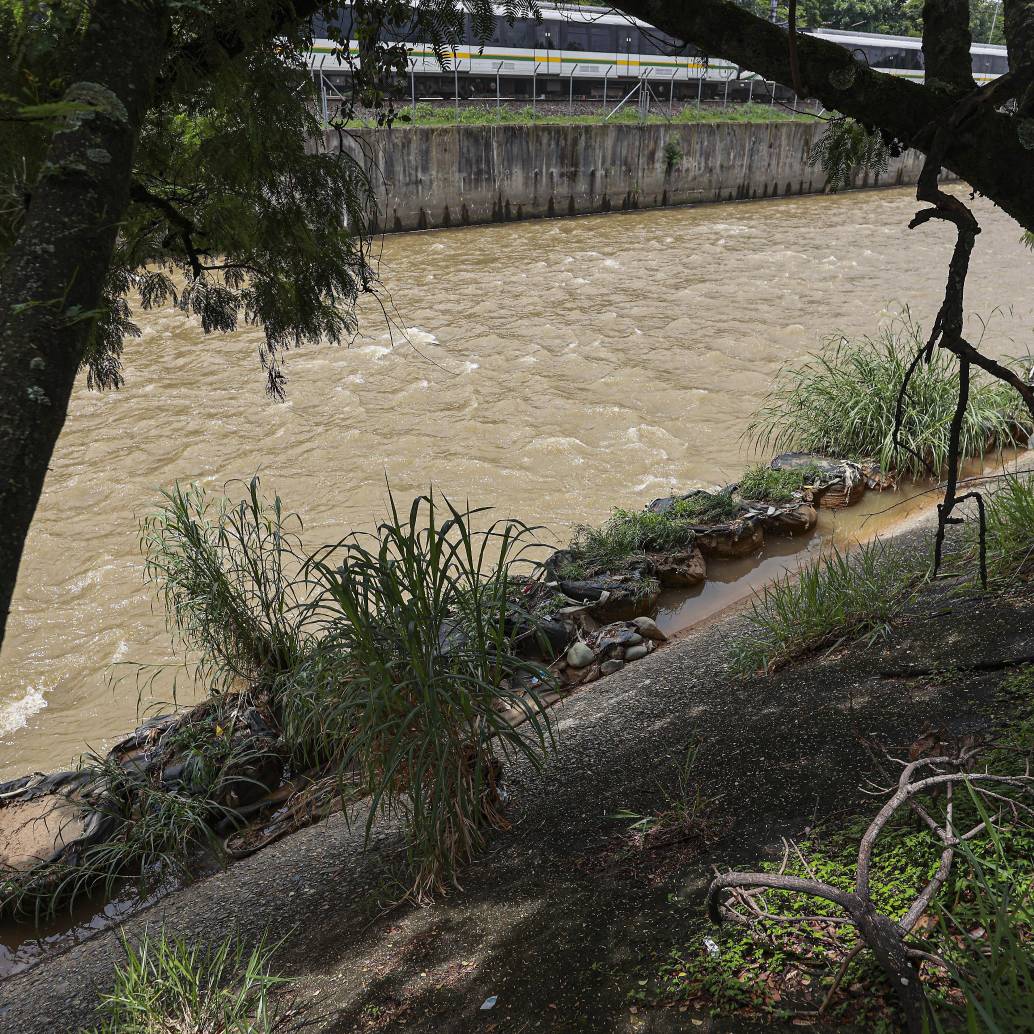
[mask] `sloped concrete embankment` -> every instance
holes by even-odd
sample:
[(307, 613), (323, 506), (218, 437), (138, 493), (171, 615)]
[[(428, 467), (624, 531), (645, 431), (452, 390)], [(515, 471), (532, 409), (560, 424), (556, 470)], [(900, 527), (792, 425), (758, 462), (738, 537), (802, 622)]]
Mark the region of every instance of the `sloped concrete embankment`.
[[(393, 232), (648, 208), (822, 193), (826, 177), (808, 159), (826, 124), (817, 120), (764, 123), (525, 125), (424, 127), (397, 125), (389, 129), (360, 129), (341, 134), (327, 130), (325, 143), (332, 151), (340, 148), (354, 155), (367, 170), (378, 196), (377, 231)], [(915, 183), (922, 168), (922, 156), (910, 150), (892, 161), (883, 176), (861, 171), (856, 179), (856, 187), (897, 186)]]
[[(463, 876), (463, 888), (427, 908), (384, 908), (396, 891), (388, 874), (400, 858), (397, 829), (378, 824), (370, 851), (361, 851), (363, 815), (338, 816), (174, 894), (126, 924), (129, 937), (163, 926), (198, 943), (217, 942), (231, 930), (250, 942), (265, 934), (283, 940), (279, 961), (311, 1008), (316, 1030), (345, 1032), (370, 1028), (436, 1031), (513, 1030), (606, 1031), (675, 1029), (687, 1017), (667, 1011), (630, 1013), (626, 996), (640, 980), (644, 964), (678, 941), (715, 864), (750, 863), (759, 852), (856, 799), (858, 785), (871, 768), (860, 735), (899, 745), (910, 743), (926, 722), (977, 725), (1003, 671), (1034, 654), (1033, 600), (957, 599), (937, 588), (917, 605), (885, 645), (808, 660), (773, 677), (733, 681), (726, 668), (727, 648), (750, 628), (736, 615), (686, 637), (558, 706), (559, 751), (539, 773), (520, 762), (507, 768), (515, 822)], [(681, 863), (663, 879), (642, 879), (608, 863), (623, 825), (612, 818), (622, 808), (648, 813), (662, 805), (674, 768), (694, 742), (702, 743), (698, 769), (705, 793), (722, 797), (716, 811), (725, 832), (707, 853)], [(0, 1028), (23, 1034), (78, 1030), (89, 1024), (99, 990), (106, 989), (122, 949), (111, 930), (5, 983), (0, 990)], [(928, 550), (930, 529), (924, 525), (897, 539), (897, 549)], [(499, 998), (490, 1018), (477, 1008), (489, 994)]]

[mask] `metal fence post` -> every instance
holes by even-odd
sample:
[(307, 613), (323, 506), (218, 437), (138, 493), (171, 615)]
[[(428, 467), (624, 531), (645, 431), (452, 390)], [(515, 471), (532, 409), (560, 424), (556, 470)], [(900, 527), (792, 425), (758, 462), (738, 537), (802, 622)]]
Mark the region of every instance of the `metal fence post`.
[[(703, 75), (702, 73), (698, 79), (697, 107), (699, 108), (702, 107), (702, 95)], [(701, 68), (701, 74), (703, 71)]]
[(725, 86), (723, 102), (723, 107), (727, 107), (728, 103), (728, 99), (729, 85), (730, 81), (727, 77), (725, 81)]
[(415, 76), (415, 61), (412, 61), (410, 65), (411, 89), (411, 102), (413, 111), (415, 115), (417, 103), (416, 99)]
[(752, 77), (749, 81), (749, 86), (747, 105), (752, 104), (753, 87), (754, 81)]
[(776, 92), (777, 84), (773, 79), (771, 86), (770, 105), (774, 107), (776, 96)]
[(457, 123), (459, 120), (459, 107), (458, 84), (458, 67), (455, 49), (453, 53), (454, 79), (454, 104)]

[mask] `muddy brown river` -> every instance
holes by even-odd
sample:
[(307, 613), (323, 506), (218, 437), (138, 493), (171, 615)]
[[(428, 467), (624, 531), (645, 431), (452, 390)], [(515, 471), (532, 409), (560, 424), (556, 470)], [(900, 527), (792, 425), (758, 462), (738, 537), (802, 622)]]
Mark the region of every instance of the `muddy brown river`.
[[(255, 329), (208, 338), (176, 309), (139, 316), (143, 337), (127, 346), (125, 389), (108, 395), (77, 388), (31, 533), (0, 663), (0, 777), (64, 764), (87, 745), (100, 749), (137, 720), (138, 697), (131, 663), (173, 660), (162, 612), (153, 609), (137, 546), (137, 519), (153, 504), (160, 486), (193, 478), (214, 486), (257, 473), (305, 518), (305, 544), (315, 546), (372, 523), (384, 510), (386, 480), (404, 500), (432, 485), (453, 497), (546, 525), (559, 543), (578, 522), (600, 521), (614, 505), (635, 506), (671, 490), (731, 480), (751, 458), (739, 442), (744, 425), (782, 363), (810, 351), (831, 331), (865, 332), (905, 305), (928, 323), (939, 299), (952, 236), (946, 226), (904, 230), (915, 203), (905, 189), (413, 234), (384, 240), (380, 267), (391, 328), (378, 305), (362, 307), (363, 336), (348, 347), (307, 348), (288, 357), (289, 402), (275, 406), (263, 397)], [(1019, 229), (1007, 216), (977, 202), (984, 229), (975, 253), (967, 298), (970, 311), (991, 319), (986, 348), (1001, 355), (1026, 354), (1031, 342), (1034, 257), (1019, 244)], [(795, 559), (765, 556), (761, 568), (720, 571), (698, 598), (661, 613), (674, 628), (749, 591), (751, 583)], [(883, 510), (897, 500), (869, 494), (866, 509)], [(865, 526), (870, 532), (891, 519), (885, 513)], [(190, 698), (181, 672), (180, 700)]]

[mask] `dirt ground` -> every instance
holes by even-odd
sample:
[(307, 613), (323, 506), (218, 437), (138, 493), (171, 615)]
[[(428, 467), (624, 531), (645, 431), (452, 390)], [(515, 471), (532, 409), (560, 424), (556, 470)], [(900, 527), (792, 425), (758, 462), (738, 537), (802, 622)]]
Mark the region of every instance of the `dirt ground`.
[[(564, 702), (556, 711), (560, 748), (540, 773), (522, 762), (507, 766), (513, 823), (463, 875), (462, 887), (428, 907), (386, 906), (397, 889), (390, 875), (400, 860), (397, 831), (387, 822), (376, 827), (370, 849), (362, 851), (363, 815), (338, 816), (173, 894), (126, 924), (129, 938), (161, 925), (199, 942), (217, 941), (234, 929), (244, 940), (282, 939), (278, 960), (317, 1031), (584, 1032), (747, 1031), (744, 1022), (717, 1024), (704, 1015), (636, 1004), (637, 992), (672, 946), (686, 943), (686, 926), (700, 921), (702, 896), (715, 866), (751, 867), (818, 821), (854, 807), (871, 762), (862, 739), (903, 747), (931, 723), (959, 732), (987, 728), (997, 687), (1008, 672), (1034, 656), (1034, 592), (1005, 599), (956, 595), (939, 583), (901, 617), (889, 641), (805, 660), (773, 676), (736, 680), (727, 672), (727, 646), (747, 629), (739, 614), (698, 630)], [(19, 1034), (78, 1030), (91, 1022), (98, 991), (107, 988), (121, 951), (116, 933), (110, 930), (0, 985), (0, 1030)], [(619, 811), (649, 813), (662, 807), (676, 767), (691, 743), (701, 744), (696, 767), (704, 793), (721, 799), (713, 808), (715, 838), (709, 846), (683, 845), (646, 856), (629, 853)], [(927, 550), (931, 531), (922, 526), (897, 540), (895, 549)]]

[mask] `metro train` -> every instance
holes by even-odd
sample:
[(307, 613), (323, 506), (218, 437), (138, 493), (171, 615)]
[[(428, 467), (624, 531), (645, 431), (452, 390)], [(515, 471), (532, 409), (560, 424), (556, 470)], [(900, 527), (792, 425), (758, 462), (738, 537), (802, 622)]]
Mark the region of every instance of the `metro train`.
[[(463, 37), (448, 54), (444, 68), (428, 43), (412, 38), (415, 34), (407, 26), (385, 34), (390, 41), (406, 43), (410, 56), (410, 89), (413, 96), (539, 98), (617, 98), (618, 91), (645, 78), (665, 98), (701, 96), (706, 83), (713, 97), (715, 84), (737, 84), (736, 99), (758, 75), (727, 61), (707, 56), (642, 21), (601, 6), (564, 7), (541, 3), (541, 21), (523, 17), (510, 24), (501, 5), (495, 5), (494, 29), (489, 40), (476, 39), (469, 12), (466, 16)], [(859, 33), (819, 28), (805, 31), (848, 48), (880, 71), (916, 79), (923, 78), (923, 55), (919, 38)], [(326, 22), (318, 19), (314, 25), (314, 43), (308, 60), (314, 73), (332, 82), (348, 75), (348, 64), (335, 55), (336, 45), (327, 38)], [(1006, 47), (974, 44), (972, 48), (975, 79), (984, 83), (1008, 70)], [(346, 39), (351, 21), (351, 5), (344, 4), (335, 23)], [(352, 62), (358, 62), (358, 46), (353, 42), (349, 48)]]

